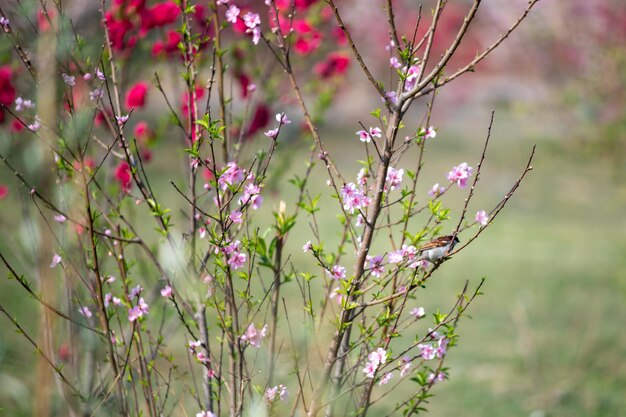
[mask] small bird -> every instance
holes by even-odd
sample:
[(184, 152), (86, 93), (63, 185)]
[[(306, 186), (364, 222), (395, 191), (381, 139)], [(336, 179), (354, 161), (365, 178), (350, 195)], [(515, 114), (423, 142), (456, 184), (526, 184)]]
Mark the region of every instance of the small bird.
[(450, 235), (442, 236), (435, 238), (418, 249), (420, 256), (419, 260), (427, 260), (434, 263), (440, 261), (446, 253), (449, 254), (456, 244), (460, 242), (457, 236)]

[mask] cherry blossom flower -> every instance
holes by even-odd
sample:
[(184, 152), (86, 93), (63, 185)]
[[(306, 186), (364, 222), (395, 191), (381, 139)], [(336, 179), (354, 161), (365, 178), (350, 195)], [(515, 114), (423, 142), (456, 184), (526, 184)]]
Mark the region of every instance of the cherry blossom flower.
[(341, 290), (338, 288), (334, 288), (329, 295), (329, 299), (334, 300), (338, 303), (337, 304), (341, 305), (343, 301), (343, 294), (339, 292)]
[(376, 137), (381, 138), (382, 136), (382, 130), (378, 127), (370, 127), (369, 129), (369, 133), (371, 137)]
[(435, 358), (437, 353), (437, 350), (430, 344), (418, 344), (418, 349), (420, 349), (420, 356), (425, 360), (431, 360)]
[(21, 97), (17, 97), (14, 102), (15, 106), (15, 110), (16, 112), (20, 112), (24, 110), (25, 109), (32, 109), (36, 106), (35, 105), (32, 101), (28, 99), (24, 99)]
[(445, 374), (442, 372), (440, 372), (435, 375), (434, 373), (430, 373), (427, 379), (428, 383), (430, 384), (434, 384), (438, 382), (441, 382), (445, 380)]
[(330, 273), (331, 278), (335, 280), (344, 279), (345, 279), (346, 275), (346, 268), (340, 265), (334, 265), (331, 270)]
[(0, 16), (0, 26), (4, 29), (2, 30), (7, 31), (9, 30), (10, 20), (7, 18), (3, 16)]
[(240, 13), (240, 9), (236, 6), (234, 5), (230, 5), (228, 10), (226, 12), (226, 21), (235, 24)]
[(355, 209), (360, 209), (366, 207), (371, 203), (371, 199), (364, 194), (362, 190), (358, 188), (354, 183), (347, 183), (341, 189), (343, 205), (344, 209), (353, 214)]
[(307, 242), (302, 248), (304, 253), (308, 252), (308, 251), (312, 250), (313, 246), (311, 242), (312, 241), (307, 241)]
[(66, 217), (64, 215), (60, 214), (53, 216), (55, 222), (62, 224), (63, 223), (66, 221)]
[(429, 195), (434, 196), (438, 196), (442, 194), (445, 190), (445, 188), (444, 187), (440, 187), (439, 183), (435, 183), (432, 187), (428, 192)]
[(99, 80), (104, 81), (106, 79), (104, 73), (98, 68), (97, 67), (95, 71), (96, 75), (96, 76)]
[(385, 385), (392, 379), (393, 375), (391, 372), (389, 372), (382, 377), (379, 382), (379, 386)]
[(264, 131), (264, 135), (273, 139), (277, 139), (276, 138), (278, 135), (279, 129), (277, 128), (273, 129), (271, 129), (265, 132)]
[(412, 90), (415, 86), (417, 82), (417, 77), (419, 76), (420, 68), (422, 68), (418, 65), (412, 65), (406, 72), (406, 76), (404, 90), (407, 91)]
[(481, 226), (485, 226), (488, 224), (489, 218), (484, 210), (483, 210), (476, 212), (475, 218), (476, 222), (478, 222)]
[(281, 401), (286, 401), (289, 393), (288, 392), (287, 388), (282, 384), (267, 389), (265, 393), (265, 397), (270, 404), (271, 402), (275, 401), (277, 394)]
[(251, 345), (257, 348), (260, 348), (262, 339), (266, 337), (267, 333), (268, 326), (264, 325), (260, 331), (256, 329), (252, 322), (248, 327), (245, 333), (241, 336), (241, 340), (246, 341)]
[(473, 168), (464, 162), (457, 166), (453, 167), (451, 171), (448, 173), (447, 179), (451, 182), (456, 182), (459, 188), (464, 188), (467, 186), (467, 182), (472, 173)]
[(358, 174), (357, 175), (357, 185), (358, 183), (360, 187), (365, 187), (369, 178), (369, 174), (366, 168), (361, 168)]
[(402, 365), (400, 372), (400, 377), (404, 377), (404, 376), (408, 371), (409, 373), (410, 368), (412, 365), (408, 356), (404, 356), (401, 361), (401, 365)]
[(242, 223), (243, 221), (242, 216), (243, 216), (242, 212), (237, 210), (230, 213), (229, 218), (233, 223)]
[(275, 117), (277, 121), (278, 121), (280, 125), (286, 125), (291, 123), (291, 121), (290, 121), (285, 113), (277, 113)]
[(79, 314), (80, 314), (85, 317), (88, 318), (92, 317), (92, 313), (88, 307), (87, 306), (83, 306), (79, 308)]
[(398, 99), (397, 95), (395, 91), (389, 91), (384, 93), (386, 94), (382, 100), (384, 102), (389, 102), (395, 105), (399, 104), (398, 103)]
[(426, 128), (421, 128), (419, 134), (420, 136), (424, 136), (425, 139), (433, 139), (435, 138), (437, 134), (435, 128), (432, 126), (430, 126)]
[(374, 378), (375, 373), (378, 367), (378, 365), (371, 362), (368, 362), (362, 371), (365, 373), (366, 377), (371, 379)]
[(41, 127), (41, 117), (40, 119), (39, 115), (35, 115), (35, 119), (33, 122), (33, 123), (27, 125), (27, 128), (32, 132), (37, 132)]
[(377, 365), (382, 365), (386, 364), (388, 355), (386, 351), (387, 350), (385, 350), (381, 348), (377, 348), (376, 350), (371, 352), (368, 356), (368, 360), (371, 362), (375, 363)]
[(129, 115), (122, 115), (120, 116), (115, 116), (115, 118), (117, 122), (117, 124), (121, 126), (121, 125), (125, 124), (128, 120), (129, 119)]
[(384, 256), (380, 255), (375, 255), (377, 256), (368, 256), (367, 259), (371, 273), (374, 277), (380, 277), (385, 271), (385, 269), (382, 264), (383, 262)]
[(389, 167), (387, 173), (385, 187), (386, 191), (391, 191), (399, 187), (402, 182), (403, 178), (404, 170), (400, 169), (397, 170), (392, 167)]
[(98, 88), (95, 89), (89, 92), (89, 97), (91, 101), (97, 101), (103, 97), (104, 96), (104, 92), (102, 89)]
[(244, 170), (238, 167), (235, 162), (230, 162), (226, 164), (226, 168), (220, 176), (218, 180), (218, 184), (224, 191), (229, 187), (242, 181), (244, 177)]
[(410, 313), (413, 316), (417, 319), (423, 318), (425, 315), (425, 309), (422, 307), (418, 307), (413, 309), (412, 309)]
[(249, 184), (244, 187), (244, 192), (242, 197), (240, 197), (239, 202), (240, 205), (245, 205), (249, 204), (253, 210), (257, 210), (261, 205), (263, 201), (263, 198), (260, 193), (262, 188), (256, 184)]
[(137, 305), (128, 310), (128, 321), (133, 322), (147, 314), (148, 314), (149, 307), (147, 303), (146, 304), (142, 296)]
[(188, 347), (189, 347), (191, 351), (196, 351), (194, 350), (202, 346), (202, 342), (200, 340), (194, 341), (190, 340), (189, 342), (188, 340)]
[(356, 135), (358, 135), (361, 142), (368, 143), (371, 141), (371, 137), (369, 133), (365, 130), (360, 130), (356, 132)]
[(142, 288), (141, 285), (136, 285), (138, 286), (133, 287), (130, 292), (130, 298), (134, 298), (139, 296), (143, 290), (143, 286)]
[(51, 265), (50, 263), (50, 268), (54, 268), (59, 264), (63, 261), (62, 260), (61, 256), (56, 253), (55, 253), (52, 258)]
[(400, 68), (402, 64), (401, 63), (398, 59), (397, 57), (391, 57), (389, 61), (391, 67), (395, 69), (396, 69)]
[(62, 73), (62, 78), (66, 85), (70, 86), (74, 86), (75, 84), (75, 77), (67, 74), (66, 73)]
[(131, 88), (128, 92), (125, 99), (126, 107), (130, 109), (131, 108), (136, 107), (140, 108), (144, 106), (148, 90), (148, 84), (145, 82), (139, 82), (134, 85)]
[(160, 293), (162, 297), (164, 297), (168, 298), (172, 296), (172, 289), (170, 285), (166, 285), (163, 289), (160, 290)]

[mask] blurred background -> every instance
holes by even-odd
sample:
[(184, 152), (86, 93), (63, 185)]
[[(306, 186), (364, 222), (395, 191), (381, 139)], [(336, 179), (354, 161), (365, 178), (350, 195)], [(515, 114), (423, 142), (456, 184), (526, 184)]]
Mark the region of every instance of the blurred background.
[[(448, 169), (464, 160), (475, 166), (480, 156), (492, 108), (496, 113), (491, 145), (471, 209), (488, 209), (499, 202), (523, 170), (533, 143), (537, 146), (534, 168), (495, 223), (474, 243), (441, 269), (429, 286), (428, 297), (418, 301), (430, 312), (449, 307), (467, 279), (474, 285), (485, 276), (484, 295), (470, 308), (471, 319), (460, 323), (460, 347), (449, 351), (450, 380), (435, 386), (428, 416), (477, 416), (583, 417), (626, 416), (626, 255), (626, 3), (622, 0), (543, 0), (510, 38), (477, 68), (442, 89), (435, 102), (431, 123), (439, 131), (427, 150), (425, 176), (418, 193), (423, 199), (434, 182), (444, 183)], [(322, 132), (341, 169), (351, 178), (358, 170), (355, 156), (364, 153), (355, 138), (358, 120), (366, 121), (368, 112), (381, 104), (354, 64), (322, 126)], [(22, 405), (16, 415), (29, 415), (28, 399), (37, 388), (33, 366), (35, 353), (3, 316), (0, 320), (0, 410)], [(461, 66), (513, 24), (527, 4), (520, 0), (486, 0), (451, 68)], [(28, 224), (15, 221), (24, 218), (25, 199), (12, 175), (3, 167), (0, 182), (8, 194), (0, 200), (0, 248), (25, 263), (28, 259)], [(387, 36), (384, 26), (368, 25), (381, 12), (377, 1), (352, 2), (344, 17), (354, 28), (354, 37), (366, 60), (382, 76), (388, 71), (384, 48)], [(36, 328), (38, 307), (11, 281), (0, 282), (0, 304), (18, 314), (26, 327)], [(150, 169), (166, 201), (177, 201), (176, 194), (166, 185), (174, 168), (167, 154), (169, 143), (156, 142)], [(444, 17), (445, 30), (437, 40), (435, 52), (440, 54), (454, 36), (468, 6), (468, 1), (450, 1)], [(297, 137), (280, 149), (286, 179), (301, 171), (301, 163), (309, 154)], [(417, 19), (416, 2), (398, 1), (398, 27), (409, 28)], [(94, 19), (94, 10), (77, 1), (73, 10), (77, 17)], [(464, 195), (458, 192), (445, 200), (455, 218)], [(299, 252), (300, 243), (294, 240), (293, 260), (305, 265), (312, 260)], [(20, 138), (6, 130), (0, 134), (3, 149)], [(264, 217), (279, 205), (269, 189)], [(413, 170), (415, 155), (409, 153), (399, 166)], [(323, 191), (325, 178), (319, 168), (315, 189)], [(413, 116), (421, 119), (426, 103), (416, 103)], [(327, 229), (329, 245), (338, 238)], [(279, 190), (287, 182), (277, 181), (272, 187)]]

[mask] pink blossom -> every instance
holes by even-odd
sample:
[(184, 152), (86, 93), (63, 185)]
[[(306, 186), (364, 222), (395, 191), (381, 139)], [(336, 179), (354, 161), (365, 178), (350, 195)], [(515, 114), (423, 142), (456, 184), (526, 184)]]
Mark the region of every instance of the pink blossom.
[(389, 102), (395, 105), (399, 104), (398, 103), (398, 99), (397, 95), (395, 91), (389, 91), (385, 93), (385, 97), (383, 98), (383, 102)]
[(414, 88), (417, 82), (417, 77), (419, 76), (420, 68), (422, 68), (418, 65), (414, 65), (410, 67), (406, 73), (406, 76), (404, 90), (408, 91)]
[(425, 315), (425, 311), (423, 307), (418, 307), (413, 309), (412, 309), (410, 313), (413, 316), (417, 319), (423, 318)]
[(368, 362), (362, 371), (364, 372), (367, 378), (374, 378), (375, 373), (378, 367), (378, 365), (372, 362)]
[(379, 277), (385, 272), (385, 268), (383, 266), (383, 262), (384, 256), (380, 255), (375, 255), (377, 256), (369, 256), (368, 255), (367, 260), (369, 263), (369, 267), (373, 276), (378, 278)]
[(239, 198), (239, 205), (251, 205), (252, 209), (257, 210), (261, 205), (263, 201), (263, 197), (260, 195), (261, 191), (261, 186), (252, 183), (245, 186), (243, 196)]
[(62, 260), (61, 256), (56, 253), (53, 256), (50, 266), (50, 268), (54, 268), (59, 264), (63, 261)]
[(246, 27), (250, 29), (252, 29), (259, 25), (260, 25), (261, 21), (260, 20), (260, 16), (256, 13), (248, 12), (243, 16), (243, 20)]
[(435, 138), (437, 134), (435, 128), (432, 126), (430, 126), (426, 128), (421, 128), (419, 134), (420, 136), (424, 136), (425, 139)]
[(436, 355), (438, 358), (442, 358), (447, 352), (448, 338), (447, 340), (445, 337), (438, 340), (437, 345), (436, 351)]
[(234, 211), (229, 215), (229, 219), (234, 223), (242, 223), (242, 212), (237, 210), (238, 211)]
[(343, 300), (343, 294), (339, 292), (341, 290), (338, 288), (334, 288), (329, 295), (329, 299), (333, 300), (334, 299), (340, 305), (342, 304)]
[(228, 259), (227, 263), (235, 270), (241, 268), (245, 265), (247, 259), (247, 255), (245, 254), (240, 252), (236, 252), (231, 255)]
[(196, 356), (197, 360), (202, 363), (208, 363), (210, 360), (206, 355), (204, 352), (201, 351), (196, 354)]
[(369, 133), (371, 137), (376, 137), (381, 138), (382, 136), (382, 132), (380, 128), (378, 127), (370, 127), (369, 129)]
[(199, 235), (200, 239), (204, 239), (206, 236), (207, 231), (205, 227), (200, 227), (198, 230)]
[(336, 280), (343, 279), (346, 277), (346, 268), (340, 265), (337, 265), (333, 266), (330, 272), (330, 274), (331, 278)]
[(396, 69), (400, 68), (402, 64), (401, 63), (398, 59), (397, 57), (391, 57), (389, 61), (391, 67), (395, 69)]
[(444, 381), (445, 377), (445, 375), (443, 372), (439, 372), (436, 376), (434, 373), (430, 373), (427, 379), (428, 383), (433, 384)]
[(387, 173), (385, 187), (386, 191), (393, 190), (399, 187), (402, 182), (403, 178), (404, 170), (402, 169), (397, 170), (392, 167), (389, 167)]
[(409, 371), (412, 364), (411, 365), (410, 358), (406, 356), (401, 359), (402, 365), (400, 373), (400, 377), (404, 377), (405, 374)]
[(262, 339), (266, 337), (267, 333), (268, 326), (266, 324), (259, 332), (255, 327), (252, 322), (248, 327), (245, 333), (241, 336), (241, 340), (246, 341), (251, 345), (257, 348), (260, 348)]
[(62, 73), (62, 78), (66, 85), (67, 84), (69, 86), (74, 86), (75, 84), (75, 77), (64, 73)]
[(371, 199), (364, 194), (362, 190), (358, 188), (354, 183), (347, 183), (341, 188), (343, 205), (344, 209), (353, 214), (355, 209), (360, 209), (366, 207), (371, 203)]
[(264, 131), (264, 135), (268, 137), (273, 139), (277, 138), (279, 130), (278, 128), (274, 128), (276, 129), (271, 129), (265, 132)]
[(364, 187), (367, 185), (368, 177), (369, 179), (369, 174), (366, 168), (361, 168), (358, 174), (357, 175), (357, 183), (358, 183), (360, 187)]
[(138, 305), (135, 306), (128, 310), (128, 321), (133, 322), (139, 318), (143, 317), (143, 316), (148, 314), (149, 307), (147, 303), (146, 304), (142, 296), (139, 300)]
[(265, 396), (268, 401), (268, 402), (272, 402), (275, 401), (277, 394), (281, 401), (286, 401), (289, 393), (288, 392), (287, 388), (282, 384), (278, 385), (271, 388), (267, 388), (266, 393), (265, 391)]
[(361, 142), (368, 143), (371, 141), (371, 137), (369, 133), (365, 130), (360, 130), (356, 132), (356, 135), (358, 135)]
[(66, 221), (66, 217), (64, 215), (60, 214), (54, 216), (54, 221), (61, 224), (62, 223), (64, 223)]
[(160, 293), (162, 297), (168, 298), (172, 296), (172, 289), (170, 285), (166, 285), (163, 289), (160, 290)]
[(313, 246), (311, 242), (312, 241), (307, 241), (307, 242), (302, 248), (304, 253), (308, 252), (308, 251), (312, 250)]
[(280, 125), (286, 125), (291, 123), (291, 122), (288, 118), (285, 113), (277, 113), (275, 117), (277, 121), (278, 121)]
[(420, 349), (420, 356), (425, 360), (431, 360), (435, 358), (437, 353), (437, 350), (430, 344), (418, 344), (418, 349)]
[[(196, 413), (196, 417), (216, 417), (216, 415), (210, 411), (203, 411)], [(226, 0), (221, 0), (224, 1)]]
[(130, 298), (134, 298), (140, 295), (143, 290), (143, 289), (139, 284), (131, 289), (130, 296)]
[(377, 348), (376, 350), (371, 352), (368, 356), (368, 360), (373, 363), (377, 365), (382, 365), (386, 364), (387, 360), (387, 355), (388, 357), (386, 350), (385, 350), (381, 348)]
[(478, 222), (481, 226), (485, 226), (488, 224), (489, 218), (484, 210), (483, 210), (476, 212), (475, 218), (476, 222)]
[(129, 115), (124, 115), (120, 116), (115, 116), (115, 118), (117, 122), (117, 124), (121, 126), (122, 125), (128, 121), (129, 117)]
[(459, 165), (453, 168), (448, 174), (447, 179), (451, 182), (456, 182), (460, 188), (464, 188), (467, 186), (467, 182), (472, 173), (473, 168), (464, 162)]
[(385, 385), (392, 379), (393, 375), (391, 372), (389, 372), (382, 377), (379, 382), (379, 386)]
[(40, 119), (39, 115), (35, 115), (34, 121), (30, 124), (27, 125), (28, 130), (29, 130), (32, 132), (37, 132), (41, 127), (41, 117)]
[(431, 190), (429, 190), (428, 194), (432, 196), (438, 196), (442, 194), (445, 190), (445, 188), (441, 187), (440, 187), (439, 183), (437, 183), (432, 186)]
[(257, 45), (261, 37), (261, 32), (260, 27), (257, 26), (252, 29), (247, 30), (252, 33), (253, 37), (253, 44), (256, 45)]
[(188, 340), (188, 345), (191, 351), (196, 351), (194, 350), (202, 346), (202, 342), (200, 340), (194, 341), (190, 340), (189, 342)]
[(83, 306), (79, 308), (79, 314), (80, 314), (85, 317), (88, 318), (92, 317), (92, 313), (88, 307), (87, 306)]
[(238, 167), (235, 162), (228, 162), (226, 168), (219, 177), (218, 182), (223, 191), (229, 187), (242, 181), (244, 177), (244, 171)]
[(226, 21), (235, 24), (240, 13), (240, 9), (236, 6), (234, 5), (230, 5), (228, 10), (226, 12)]

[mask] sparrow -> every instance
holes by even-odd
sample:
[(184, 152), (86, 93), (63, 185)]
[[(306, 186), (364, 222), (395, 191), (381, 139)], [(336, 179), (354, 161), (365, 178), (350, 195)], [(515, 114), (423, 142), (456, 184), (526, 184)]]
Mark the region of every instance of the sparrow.
[(417, 249), (420, 254), (420, 260), (427, 260), (434, 263), (440, 261), (446, 253), (449, 254), (456, 244), (460, 242), (457, 236), (449, 235), (445, 236), (441, 236), (433, 239), (429, 242)]

